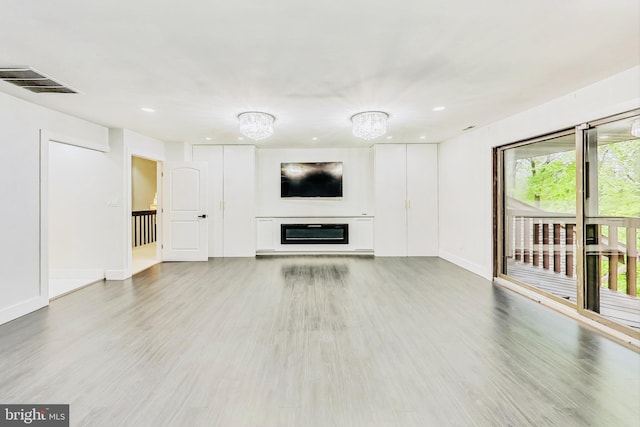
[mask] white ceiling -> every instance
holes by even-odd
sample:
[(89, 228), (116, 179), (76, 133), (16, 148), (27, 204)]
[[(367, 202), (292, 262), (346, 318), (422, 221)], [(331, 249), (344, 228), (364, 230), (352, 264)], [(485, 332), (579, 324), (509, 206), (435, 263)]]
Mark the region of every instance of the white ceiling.
[[(342, 146), (369, 145), (350, 135), (350, 115), (365, 110), (383, 110), (390, 114), (388, 133), (394, 142), (438, 142), (462, 133), (463, 127), (485, 125), (640, 64), (640, 2), (636, 0), (543, 0), (529, 1), (497, 0), (385, 0), (226, 0), (94, 0), (29, 1), (3, 0), (0, 12), (0, 67), (27, 65), (79, 91), (79, 95), (35, 94), (0, 81), (0, 91), (110, 127), (123, 127), (166, 141), (225, 143), (238, 142), (237, 114), (254, 109), (276, 115), (275, 135), (258, 144), (268, 146)], [(140, 107), (153, 107), (156, 113), (144, 113)], [(440, 104), (448, 107), (442, 112), (431, 110)]]

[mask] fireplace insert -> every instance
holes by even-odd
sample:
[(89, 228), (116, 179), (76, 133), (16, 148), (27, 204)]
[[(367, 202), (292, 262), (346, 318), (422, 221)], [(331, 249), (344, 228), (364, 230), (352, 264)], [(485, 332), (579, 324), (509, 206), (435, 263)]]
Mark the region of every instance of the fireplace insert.
[(281, 224), (281, 244), (348, 244), (348, 224)]

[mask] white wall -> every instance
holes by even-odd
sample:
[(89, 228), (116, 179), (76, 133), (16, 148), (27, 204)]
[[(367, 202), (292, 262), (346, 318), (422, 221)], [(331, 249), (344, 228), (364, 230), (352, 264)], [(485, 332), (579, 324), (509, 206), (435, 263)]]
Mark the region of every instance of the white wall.
[(3, 202), (3, 207), (0, 211), (0, 234), (3, 243), (0, 247), (0, 324), (48, 304), (48, 299), (40, 289), (40, 129), (46, 130), (81, 140), (107, 145), (107, 128), (31, 104), (0, 92), (0, 158), (4, 160), (0, 173), (0, 198)]
[[(257, 149), (257, 174), (258, 212), (257, 216), (266, 217), (286, 216), (293, 217), (352, 216), (371, 215), (373, 211), (372, 194), (372, 161), (370, 148), (332, 148), (284, 149), (265, 149)], [(343, 161), (343, 197), (338, 199), (324, 199), (312, 198), (306, 199), (280, 198), (280, 162), (326, 162)]]
[(439, 211), (440, 225), (439, 234), (440, 246), (439, 255), (486, 278), (491, 278), (493, 241), (492, 226), (492, 147), (568, 128), (587, 121), (605, 117), (640, 107), (640, 67), (636, 67), (589, 86), (508, 118), (474, 130), (440, 144), (439, 151)]
[(179, 162), (192, 160), (192, 144), (180, 142), (165, 142), (164, 145), (165, 157), (166, 161), (175, 161)]
[(149, 210), (150, 206), (153, 202), (156, 194), (157, 184), (157, 162), (134, 156), (132, 159), (132, 211), (140, 211)]

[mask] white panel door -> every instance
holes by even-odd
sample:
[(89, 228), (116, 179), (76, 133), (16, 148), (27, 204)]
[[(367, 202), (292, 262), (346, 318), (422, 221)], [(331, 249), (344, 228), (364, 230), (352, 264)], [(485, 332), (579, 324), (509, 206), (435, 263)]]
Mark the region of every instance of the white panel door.
[(224, 146), (224, 235), (224, 257), (253, 257), (256, 253), (256, 209), (255, 146), (239, 145), (237, 146)]
[(163, 166), (163, 240), (162, 257), (163, 261), (206, 261), (208, 257), (208, 247), (207, 190), (207, 164), (203, 162), (165, 162)]
[(223, 216), (223, 146), (219, 145), (194, 145), (192, 148), (193, 160), (206, 162), (208, 165), (208, 200), (209, 224), (208, 247), (209, 245), (209, 257), (224, 257), (223, 229), (224, 225)]
[(407, 256), (407, 228), (406, 205), (406, 145), (381, 144), (374, 147), (374, 196), (375, 210), (374, 233), (374, 250), (376, 256)]
[(438, 212), (437, 179), (438, 175), (437, 166), (437, 144), (407, 144), (407, 151), (407, 234), (407, 256), (438, 256)]

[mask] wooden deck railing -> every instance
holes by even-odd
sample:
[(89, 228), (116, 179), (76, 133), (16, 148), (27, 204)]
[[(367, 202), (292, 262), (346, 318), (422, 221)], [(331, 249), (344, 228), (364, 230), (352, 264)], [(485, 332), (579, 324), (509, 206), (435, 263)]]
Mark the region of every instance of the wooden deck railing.
[(132, 242), (134, 247), (145, 245), (156, 241), (156, 218), (157, 210), (149, 210), (145, 211), (132, 211)]
[[(626, 277), (626, 294), (638, 297), (637, 288), (637, 274), (638, 254), (637, 233), (640, 226), (640, 218), (604, 217), (588, 218), (587, 227), (595, 227), (595, 234), (599, 238), (594, 242), (587, 242), (586, 248), (588, 256), (595, 256), (599, 258), (597, 265), (601, 265), (603, 259), (607, 266), (607, 274), (600, 273), (601, 284), (614, 291), (619, 291), (618, 275), (624, 272)], [(619, 232), (625, 236), (624, 241), (619, 242)]]
[[(511, 237), (505, 242), (505, 254), (516, 261), (535, 266), (571, 277), (575, 277), (575, 256), (576, 250), (575, 217), (563, 215), (539, 216), (528, 213), (509, 212), (505, 226), (509, 228), (507, 236)], [(606, 281), (608, 289), (618, 291), (618, 273), (626, 272), (626, 294), (637, 297), (637, 270), (638, 256), (637, 231), (640, 226), (640, 218), (597, 217), (588, 219), (588, 226), (595, 227), (595, 235), (599, 237), (592, 243), (586, 245), (588, 257), (598, 257), (597, 266), (603, 258), (608, 265), (608, 273), (600, 275), (601, 282)], [(618, 232), (621, 228), (625, 230), (625, 242), (618, 242)]]

